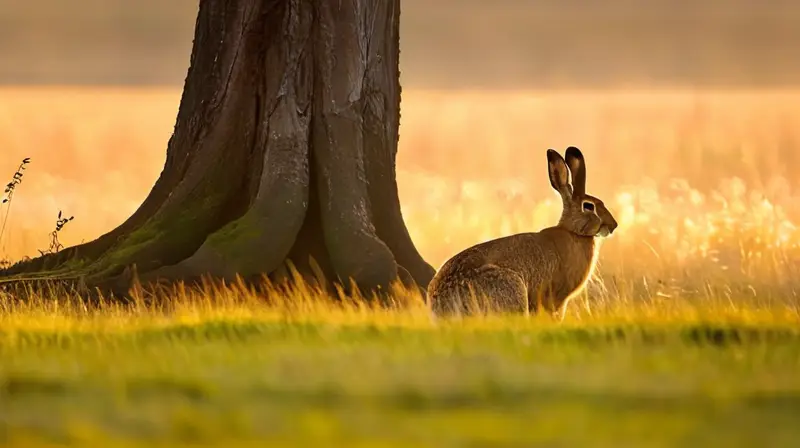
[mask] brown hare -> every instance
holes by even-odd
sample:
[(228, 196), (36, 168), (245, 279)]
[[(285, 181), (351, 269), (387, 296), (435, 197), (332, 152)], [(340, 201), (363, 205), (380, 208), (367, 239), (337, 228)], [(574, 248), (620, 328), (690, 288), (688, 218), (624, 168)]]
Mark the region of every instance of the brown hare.
[(475, 245), (455, 255), (442, 266), (428, 286), (428, 301), (435, 315), (465, 315), (487, 312), (514, 313), (529, 313), (543, 309), (559, 320), (563, 319), (565, 306), (571, 298), (581, 291), (592, 274), (598, 257), (599, 242), (595, 238), (609, 236), (617, 228), (617, 222), (599, 198), (585, 194), (586, 169), (583, 155), (578, 148), (568, 147), (564, 158), (552, 148), (547, 151), (550, 184), (562, 197), (563, 209), (558, 225), (533, 233), (517, 234), (492, 240)]

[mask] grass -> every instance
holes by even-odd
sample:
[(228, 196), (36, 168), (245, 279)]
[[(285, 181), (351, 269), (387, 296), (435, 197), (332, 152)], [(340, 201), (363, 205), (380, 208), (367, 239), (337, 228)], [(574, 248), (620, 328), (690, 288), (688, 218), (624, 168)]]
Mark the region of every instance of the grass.
[(669, 313), (617, 309), (587, 320), (572, 312), (562, 325), (544, 317), (493, 316), (460, 320), (433, 320), (418, 296), (399, 290), (394, 309), (378, 309), (359, 299), (337, 304), (302, 290), (270, 301), (236, 287), (174, 292), (171, 306), (105, 304), (93, 308), (62, 295), (26, 303), (5, 302), (0, 318), (0, 430), (8, 447), (32, 443), (84, 446), (177, 446), (203, 442), (239, 446), (307, 446), (318, 443), (346, 446), (674, 446), (679, 443), (736, 446), (783, 446), (800, 435), (793, 415), (800, 410), (800, 316), (790, 309), (741, 310), (721, 305), (675, 304)]
[[(493, 316), (462, 321), (433, 321), (418, 297), (398, 290), (396, 307), (383, 311), (358, 302), (330, 303), (305, 290), (268, 300), (236, 287), (204, 291), (174, 291), (170, 306), (104, 304), (93, 308), (56, 290), (23, 304), (0, 296), (0, 444), (7, 446), (169, 446), (228, 443), (240, 446), (475, 446), (788, 446), (800, 436), (794, 417), (800, 409), (800, 282), (800, 209), (794, 172), (800, 169), (798, 91), (722, 92), (435, 92), (405, 91), (397, 174), (405, 221), (423, 256), (436, 267), (456, 251), (483, 239), (552, 225), (560, 211), (544, 176), (543, 149), (576, 144), (588, 155), (589, 191), (603, 199), (621, 223), (618, 232), (603, 245), (598, 273), (561, 325), (542, 317)], [(0, 172), (12, 173), (24, 156), (35, 161), (14, 193), (14, 209), (0, 245), (0, 259), (34, 254), (52, 232), (52, 219), (61, 207), (80, 217), (56, 235), (65, 247), (96, 236), (119, 224), (139, 205), (159, 173), (181, 92), (172, 90), (24, 89), (0, 88)]]

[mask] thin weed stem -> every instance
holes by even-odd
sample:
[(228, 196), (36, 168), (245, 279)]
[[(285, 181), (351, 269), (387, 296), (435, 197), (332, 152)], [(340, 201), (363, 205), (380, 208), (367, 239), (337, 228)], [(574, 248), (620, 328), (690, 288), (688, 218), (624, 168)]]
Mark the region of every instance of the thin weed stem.
[[(3, 237), (6, 229), (15, 190), (22, 182), (26, 166), (30, 163), (31, 159), (29, 158), (24, 158), (13, 175), (11, 181), (6, 185), (0, 205), (7, 204), (6, 212), (3, 218), (2, 223), (0, 226), (0, 241), (3, 241)], [(3, 252), (5, 252), (5, 243), (3, 243)]]

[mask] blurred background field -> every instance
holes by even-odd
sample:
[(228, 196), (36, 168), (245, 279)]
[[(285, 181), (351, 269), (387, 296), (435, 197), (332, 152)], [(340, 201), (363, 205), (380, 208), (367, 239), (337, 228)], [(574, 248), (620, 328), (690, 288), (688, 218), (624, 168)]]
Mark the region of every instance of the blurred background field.
[[(588, 189), (606, 201), (621, 223), (618, 232), (604, 243), (598, 282), (590, 291), (593, 296), (666, 302), (675, 297), (709, 297), (797, 306), (800, 202), (796, 173), (800, 167), (800, 90), (711, 90), (441, 91), (406, 89), (403, 96), (398, 181), (404, 216), (415, 241), (427, 260), (437, 267), (449, 256), (475, 242), (516, 232), (534, 231), (555, 222), (561, 205), (547, 183), (544, 149), (577, 145), (585, 151), (589, 168)], [(174, 88), (0, 87), (0, 172), (9, 179), (23, 157), (32, 157), (22, 184), (17, 188), (0, 247), (1, 258), (14, 259), (34, 255), (46, 247), (59, 210), (76, 217), (61, 233), (60, 240), (67, 246), (98, 236), (121, 222), (138, 207), (161, 171), (181, 92)]]
[[(800, 26), (800, 10), (794, 0), (703, 0), (699, 1), (653, 0), (605, 0), (601, 3), (582, 0), (436, 0), (402, 0), (401, 37), (402, 41), (401, 64), (405, 87), (443, 89), (469, 89), (570, 88), (696, 86), (709, 88), (796, 86), (800, 69)], [(197, 0), (81, 0), (80, 7), (68, 0), (0, 0), (0, 82), (11, 84), (130, 85), (179, 85), (184, 80), (198, 4)]]

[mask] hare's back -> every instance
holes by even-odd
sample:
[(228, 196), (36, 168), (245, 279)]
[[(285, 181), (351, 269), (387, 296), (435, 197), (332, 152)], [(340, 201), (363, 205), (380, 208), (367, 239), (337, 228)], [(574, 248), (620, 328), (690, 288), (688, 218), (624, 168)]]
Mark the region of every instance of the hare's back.
[(441, 274), (476, 269), (489, 264), (495, 264), (510, 268), (517, 268), (520, 264), (527, 265), (531, 264), (531, 258), (538, 258), (546, 257), (555, 251), (555, 246), (553, 236), (544, 231), (538, 232), (521, 233), (497, 238), (476, 244), (458, 253), (449, 259), (439, 270)]
[(486, 262), (494, 263), (509, 258), (518, 258), (522, 257), (526, 258), (532, 253), (540, 253), (544, 251), (548, 251), (553, 244), (552, 238), (545, 233), (541, 232), (532, 232), (511, 235), (487, 241), (476, 246), (484, 256)]

